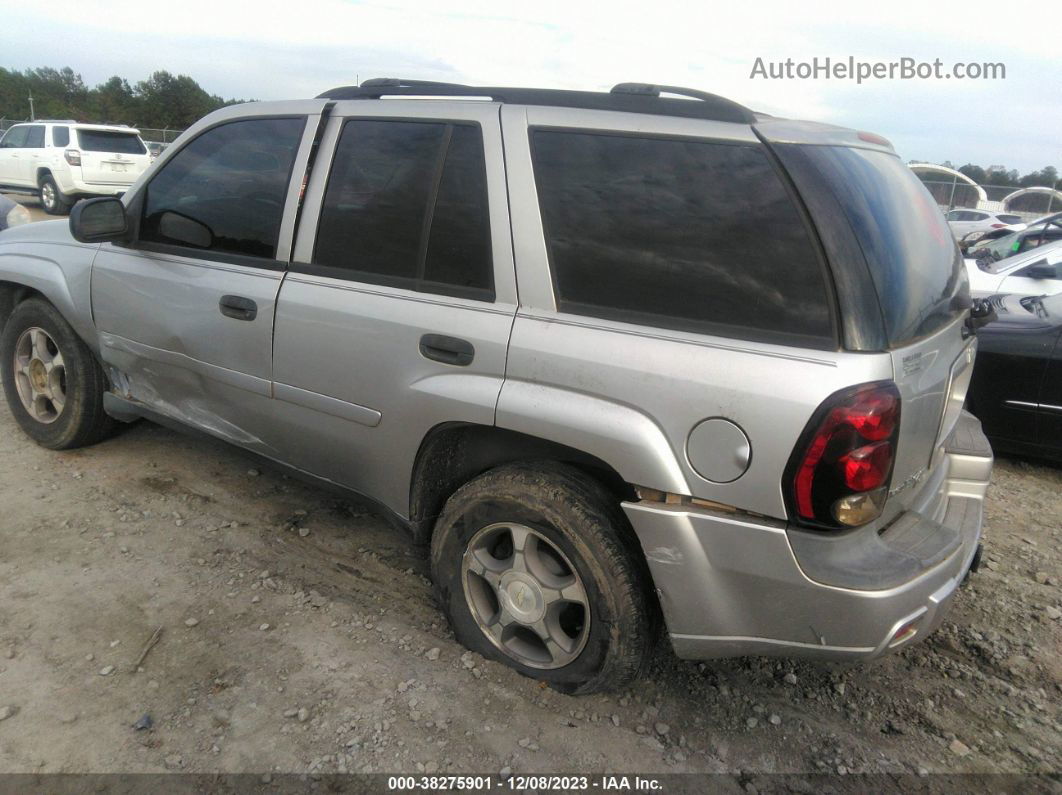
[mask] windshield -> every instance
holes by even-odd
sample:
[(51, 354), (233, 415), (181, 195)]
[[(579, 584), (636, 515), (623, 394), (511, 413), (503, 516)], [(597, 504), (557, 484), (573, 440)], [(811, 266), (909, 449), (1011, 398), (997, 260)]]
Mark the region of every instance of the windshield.
[[(969, 287), (959, 250), (942, 213), (918, 177), (894, 153), (841, 146), (785, 144), (775, 147), (788, 167), (805, 158), (811, 169), (798, 168), (799, 173), (824, 181), (840, 207), (867, 264), (885, 324), (889, 346), (896, 348), (938, 331), (963, 313), (969, 307)], [(838, 219), (832, 215), (814, 218), (828, 248)], [(853, 263), (847, 260), (833, 263), (835, 268), (853, 268)]]
[(141, 155), (147, 152), (137, 133), (97, 130), (79, 129), (77, 132), (81, 150), (86, 151)]
[(976, 260), (990, 264), (1054, 241), (1062, 239), (1062, 213), (1029, 225), (1026, 229), (972, 246), (967, 252), (967, 256)]

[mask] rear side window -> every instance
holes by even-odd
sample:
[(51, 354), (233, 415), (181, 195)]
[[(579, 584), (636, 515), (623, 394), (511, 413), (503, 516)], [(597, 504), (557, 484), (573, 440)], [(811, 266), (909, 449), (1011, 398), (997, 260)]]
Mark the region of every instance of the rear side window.
[(1017, 224), (1022, 222), (1021, 216), (1004, 214), (996, 216), (998, 220), (1006, 224)]
[(205, 131), (169, 159), (148, 185), (140, 229), (140, 240), (223, 253), (271, 259), (275, 258), (279, 232), (294, 160), (300, 143), (305, 121), (301, 118), (251, 119), (226, 123)]
[(44, 148), (44, 139), (45, 127), (42, 125), (34, 125), (27, 127), (27, 135), (25, 144), (25, 148)]
[(127, 154), (134, 155), (146, 153), (146, 149), (137, 134), (113, 131), (80, 129), (77, 132), (80, 147), (83, 151)]
[[(837, 200), (867, 262), (883, 316), (889, 346), (896, 348), (931, 334), (953, 321), (969, 308), (969, 286), (959, 249), (931, 194), (912, 171), (895, 155), (887, 152), (840, 146), (811, 146), (784, 144), (775, 147), (785, 164), (808, 178), (824, 179)], [(815, 218), (820, 227), (837, 222), (835, 218)]]
[(558, 305), (562, 311), (685, 331), (827, 349), (837, 347), (824, 269), (801, 215), (761, 146), (541, 129), (533, 131), (534, 172), (547, 237)]
[(67, 147), (70, 142), (70, 132), (69, 127), (63, 126), (54, 126), (52, 129), (52, 142), (54, 147)]
[(484, 155), (481, 130), (477, 125), (398, 121), (350, 120), (345, 123), (335, 154), (322, 207), (313, 262), (330, 270), (332, 275), (427, 292), (491, 300), (494, 296)]

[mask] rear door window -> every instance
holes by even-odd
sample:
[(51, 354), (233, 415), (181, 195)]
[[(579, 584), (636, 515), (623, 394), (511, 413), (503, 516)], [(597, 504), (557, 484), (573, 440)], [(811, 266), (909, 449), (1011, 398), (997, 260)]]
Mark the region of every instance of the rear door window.
[(313, 263), (333, 276), (427, 292), (484, 300), (495, 298), (482, 134), (478, 125), (415, 121), (352, 119), (344, 124), (329, 176), (318, 226)]
[(100, 130), (80, 129), (77, 132), (80, 148), (84, 151), (134, 155), (145, 154), (146, 149), (136, 133)]
[(274, 259), (293, 165), (305, 123), (304, 118), (250, 119), (226, 123), (205, 131), (169, 159), (147, 186), (139, 237), (144, 242), (267, 259)]
[(44, 148), (44, 139), (45, 127), (41, 125), (28, 126), (26, 141), (24, 145), (25, 148)]
[(825, 269), (804, 219), (761, 145), (603, 133), (538, 129), (532, 131), (534, 167), (558, 306), (561, 311), (677, 330), (826, 349), (837, 348)]

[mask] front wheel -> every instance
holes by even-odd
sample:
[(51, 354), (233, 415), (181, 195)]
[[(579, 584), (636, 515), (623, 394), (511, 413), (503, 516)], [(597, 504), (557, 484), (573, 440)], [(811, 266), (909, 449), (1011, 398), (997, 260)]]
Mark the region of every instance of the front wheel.
[(50, 449), (68, 449), (88, 445), (101, 440), (111, 433), (115, 422), (103, 412), (103, 395), (106, 390), (106, 378), (92, 353), (57, 310), (44, 300), (33, 298), (20, 303), (13, 311), (0, 335), (0, 373), (8, 406), (22, 430), (39, 444)]
[(71, 204), (65, 201), (54, 180), (51, 175), (46, 175), (40, 180), (39, 191), (39, 197), (42, 207), (48, 215), (63, 215), (70, 211)]
[(552, 464), (503, 466), (482, 475), (459, 489), (448, 501), (433, 534), (431, 560), (437, 598), (445, 610), (459, 641), (469, 648), (567, 693), (586, 693), (623, 687), (640, 673), (650, 648), (652, 620), (646, 568), (615, 498), (578, 470)]

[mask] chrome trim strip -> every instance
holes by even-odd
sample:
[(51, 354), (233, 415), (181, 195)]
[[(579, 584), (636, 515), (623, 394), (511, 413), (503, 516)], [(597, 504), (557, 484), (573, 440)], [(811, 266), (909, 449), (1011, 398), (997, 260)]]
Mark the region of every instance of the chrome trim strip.
[(274, 395), (276, 399), (370, 427), (376, 427), (382, 419), (382, 413), (374, 409), (282, 383), (276, 382), (274, 386)]
[(1062, 406), (1053, 405), (1053, 404), (1040, 403), (1012, 400), (1007, 400), (1004, 404), (1011, 406), (1035, 409), (1062, 413)]

